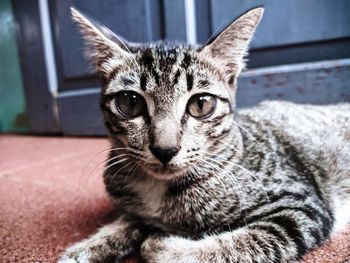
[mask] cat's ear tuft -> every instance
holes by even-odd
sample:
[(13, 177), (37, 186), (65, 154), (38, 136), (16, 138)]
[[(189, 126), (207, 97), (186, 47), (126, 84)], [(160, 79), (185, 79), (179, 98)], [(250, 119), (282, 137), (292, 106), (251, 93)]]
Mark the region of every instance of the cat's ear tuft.
[(75, 8), (71, 7), (71, 12), (72, 18), (78, 25), (85, 42), (86, 47), (85, 56), (89, 59), (99, 72), (106, 76), (108, 76), (114, 68), (121, 64), (124, 61), (133, 55), (128, 51), (127, 42), (114, 34), (111, 30), (106, 27), (102, 25), (78, 11)]
[(245, 67), (245, 62), (244, 57), (246, 56), (249, 44), (256, 29), (262, 17), (264, 9), (261, 7), (250, 10), (238, 18), (222, 31), (215, 39), (205, 46), (204, 46), (200, 52), (206, 57), (211, 59), (219, 67), (223, 67), (223, 72), (227, 78), (228, 82), (232, 82), (232, 79), (239, 74), (241, 70)]

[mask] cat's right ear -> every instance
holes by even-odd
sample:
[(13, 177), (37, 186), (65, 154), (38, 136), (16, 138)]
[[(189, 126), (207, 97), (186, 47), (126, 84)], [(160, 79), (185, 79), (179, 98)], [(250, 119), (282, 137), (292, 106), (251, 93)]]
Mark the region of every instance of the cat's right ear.
[(209, 58), (215, 64), (223, 71), (230, 85), (234, 82), (236, 78), (245, 66), (245, 57), (247, 53), (248, 46), (257, 27), (262, 17), (264, 10), (261, 6), (250, 10), (235, 20), (214, 39), (211, 42), (204, 46), (200, 52), (205, 58)]
[(122, 64), (126, 60), (133, 56), (129, 50), (127, 42), (114, 34), (111, 30), (95, 21), (90, 18), (89, 19), (75, 8), (71, 7), (72, 18), (77, 24), (80, 30), (85, 41), (86, 49), (85, 54), (92, 63), (100, 73), (107, 77), (117, 66)]

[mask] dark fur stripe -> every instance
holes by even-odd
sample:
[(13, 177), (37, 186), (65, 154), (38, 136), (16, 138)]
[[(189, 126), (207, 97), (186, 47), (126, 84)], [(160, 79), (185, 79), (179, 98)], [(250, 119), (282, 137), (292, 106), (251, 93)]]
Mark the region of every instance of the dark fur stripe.
[(188, 91), (191, 91), (193, 87), (193, 75), (191, 74), (186, 74), (187, 88)]
[(147, 49), (145, 50), (144, 51), (142, 57), (140, 59), (140, 64), (144, 65), (146, 68), (151, 69), (152, 67), (152, 63), (153, 65), (154, 60), (153, 56), (152, 51), (151, 49)]
[(282, 215), (276, 215), (268, 219), (266, 219), (267, 222), (271, 222), (276, 224), (284, 229), (290, 239), (295, 243), (298, 253), (297, 253), (299, 257), (300, 257), (305, 254), (305, 253), (307, 249), (303, 235), (300, 230), (298, 225), (293, 219), (288, 216)]
[(117, 74), (122, 71), (122, 67), (118, 66), (116, 66), (111, 72), (109, 76), (109, 79), (107, 83), (108, 83), (113, 79), (114, 79)]
[(190, 54), (186, 53), (184, 55), (183, 61), (181, 63), (181, 68), (185, 69), (185, 70), (190, 66), (192, 59)]
[(250, 229), (257, 229), (262, 230), (275, 237), (281, 245), (288, 245), (289, 241), (286, 237), (285, 234), (286, 233), (281, 232), (281, 230), (277, 228), (275, 224), (269, 223), (268, 224), (261, 225), (263, 224), (255, 225), (251, 226)]
[[(260, 225), (252, 226), (251, 229), (257, 229), (261, 230), (274, 237), (274, 240), (270, 243), (276, 243), (276, 244), (273, 251), (274, 253), (274, 257), (275, 261), (273, 262), (280, 262), (282, 257), (281, 258), (281, 253), (280, 249), (277, 245), (277, 244), (281, 244), (284, 246), (289, 246), (288, 241), (283, 233), (279, 230), (273, 225), (269, 225)], [(257, 242), (261, 249), (263, 249), (267, 247), (265, 243), (259, 244), (259, 236), (255, 236), (255, 241)], [(251, 237), (254, 238), (254, 236)]]
[[(272, 240), (268, 239), (266, 240), (262, 240), (260, 236), (259, 236), (254, 233), (253, 235), (252, 233), (252, 238), (256, 245), (253, 249), (257, 250), (257, 247), (261, 249), (262, 249), (263, 252), (265, 252), (266, 256), (272, 260), (271, 256), (274, 258), (273, 262), (280, 262), (282, 257), (280, 248), (278, 246), (278, 242), (280, 241), (279, 239), (276, 243), (276, 240)], [(275, 243), (275, 246), (273, 250), (268, 248), (271, 243)]]
[(140, 86), (141, 90), (146, 91), (147, 81), (147, 77), (145, 73), (142, 73), (140, 79)]
[(290, 205), (280, 205), (273, 209), (266, 212), (262, 212), (258, 215), (250, 217), (251, 216), (247, 215), (246, 222), (253, 222), (259, 220), (259, 218), (262, 218), (281, 213), (281, 212), (288, 211), (295, 211), (304, 213), (309, 219), (313, 221), (317, 221), (317, 216), (319, 213), (314, 209), (306, 205), (299, 207), (293, 206), (293, 205), (292, 201)]
[(153, 76), (157, 85), (159, 86), (160, 84), (160, 76), (159, 75), (154, 68), (152, 68), (151, 73)]
[(311, 168), (317, 169), (319, 172), (319, 174), (325, 174), (325, 171), (320, 167), (316, 167), (315, 168), (313, 164), (306, 165), (305, 161), (301, 156), (300, 150), (297, 149), (296, 146), (292, 145), (288, 138), (285, 138), (279, 134), (275, 132), (276, 137), (279, 141), (279, 143), (285, 147), (285, 151), (288, 152), (289, 159), (288, 161), (288, 165), (294, 168), (300, 176), (297, 178), (299, 179), (307, 181), (310, 185), (312, 185), (315, 191), (315, 192), (322, 201), (324, 199), (323, 194), (318, 183), (316, 181), (314, 177), (315, 176), (309, 176), (314, 173), (312, 173)]
[(207, 80), (200, 80), (199, 79), (198, 84), (200, 87), (205, 87), (209, 86), (209, 81)]
[(180, 75), (180, 70), (178, 69), (175, 74), (173, 82), (174, 87), (176, 85), (177, 85)]
[(135, 83), (134, 82), (134, 81), (128, 78), (124, 77), (121, 78), (122, 81), (125, 86), (129, 86)]

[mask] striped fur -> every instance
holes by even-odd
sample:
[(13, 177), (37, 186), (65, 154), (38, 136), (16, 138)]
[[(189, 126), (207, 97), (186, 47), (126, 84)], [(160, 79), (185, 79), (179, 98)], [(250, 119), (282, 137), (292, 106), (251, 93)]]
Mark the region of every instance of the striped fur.
[[(107, 191), (122, 213), (121, 217), (92, 236), (68, 249), (59, 262), (108, 262), (112, 259), (118, 261), (130, 253), (139, 253), (146, 262), (288, 262), (302, 258), (305, 253), (318, 246), (327, 239), (335, 228), (349, 221), (341, 212), (346, 207), (350, 208), (350, 105), (324, 106), (297, 105), (285, 102), (265, 102), (253, 108), (237, 111), (235, 105), (236, 78), (244, 66), (244, 57), (249, 42), (262, 14), (262, 8), (250, 11), (234, 22), (209, 44), (200, 48), (177, 44), (159, 42), (145, 45), (129, 44), (123, 45), (113, 37), (111, 32), (90, 22), (77, 11), (73, 11), (73, 17), (79, 24), (92, 52), (92, 56), (104, 82), (100, 102), (112, 143), (112, 149), (104, 176)], [(147, 103), (147, 111), (137, 118), (127, 118), (119, 113), (115, 105), (115, 95), (122, 90), (130, 90), (141, 94)], [(211, 94), (217, 98), (216, 109), (210, 117), (203, 119), (194, 119), (185, 109), (191, 95), (198, 93)], [(159, 162), (149, 149), (154, 146), (165, 147), (180, 147), (179, 153), (165, 166)]]

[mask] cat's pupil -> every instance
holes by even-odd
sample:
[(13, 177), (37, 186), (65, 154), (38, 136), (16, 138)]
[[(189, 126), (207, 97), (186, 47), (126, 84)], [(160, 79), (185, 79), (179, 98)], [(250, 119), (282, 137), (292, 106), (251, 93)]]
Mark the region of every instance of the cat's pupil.
[(203, 110), (204, 103), (204, 99), (202, 96), (200, 99), (199, 97), (198, 104), (198, 108), (201, 110)]

